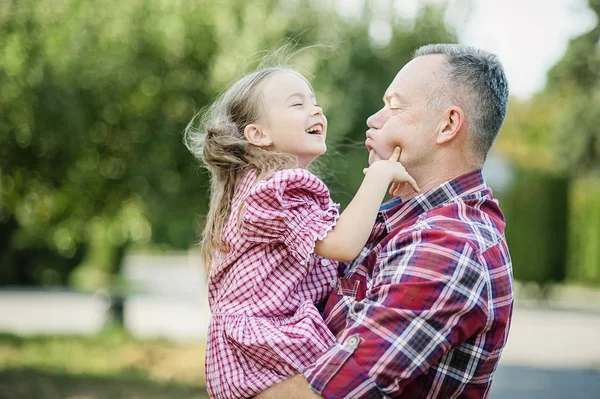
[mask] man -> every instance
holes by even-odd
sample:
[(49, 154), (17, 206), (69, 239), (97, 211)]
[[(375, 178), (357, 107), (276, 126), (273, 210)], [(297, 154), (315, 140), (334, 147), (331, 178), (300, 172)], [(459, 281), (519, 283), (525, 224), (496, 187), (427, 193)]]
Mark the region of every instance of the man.
[(383, 205), (367, 246), (356, 260), (347, 265), (325, 307), (323, 316), (338, 342), (304, 372), (263, 392), (258, 398), (376, 398), (385, 397), (420, 398), (484, 398), (488, 396), (492, 379), (508, 334), (513, 301), (512, 268), (504, 233), (505, 218), (480, 174), (485, 158), (501, 127), (507, 110), (508, 90), (505, 74), (496, 56), (462, 45), (428, 45), (417, 50), (413, 59), (401, 69), (385, 93), (383, 108), (369, 118), (366, 145), (369, 151), (369, 163), (388, 158), (397, 145), (402, 149), (400, 160), (422, 189), (418, 195), (407, 186), (402, 188), (402, 200), (396, 199)]

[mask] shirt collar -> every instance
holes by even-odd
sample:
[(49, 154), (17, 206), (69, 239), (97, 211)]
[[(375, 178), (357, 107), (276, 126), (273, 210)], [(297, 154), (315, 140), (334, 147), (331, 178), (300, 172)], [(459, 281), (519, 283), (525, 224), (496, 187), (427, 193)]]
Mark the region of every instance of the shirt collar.
[(457, 198), (466, 196), (483, 190), (487, 188), (483, 175), (481, 170), (477, 170), (443, 183), (438, 186), (416, 196), (404, 202), (398, 197), (392, 199), (381, 206), (379, 210), (384, 219), (388, 232), (393, 230), (406, 221), (414, 218), (425, 212), (437, 207), (442, 204), (451, 202)]

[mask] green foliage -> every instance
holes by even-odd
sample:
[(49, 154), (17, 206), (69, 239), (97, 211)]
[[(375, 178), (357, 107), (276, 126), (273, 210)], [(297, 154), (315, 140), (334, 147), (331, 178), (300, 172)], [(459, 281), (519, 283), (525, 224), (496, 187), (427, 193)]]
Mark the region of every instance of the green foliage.
[(580, 93), (567, 103), (557, 126), (558, 138), (557, 146), (559, 158), (574, 177), (584, 177), (595, 174), (600, 179), (600, 131), (598, 127), (600, 123), (600, 82), (589, 91)]
[[(574, 282), (586, 284), (598, 284), (600, 273), (600, 253), (598, 232), (600, 228), (600, 206), (598, 188), (600, 181), (600, 76), (600, 1), (589, 0), (588, 4), (597, 17), (597, 26), (571, 41), (564, 55), (548, 73), (546, 88), (528, 101), (519, 101), (512, 98), (506, 122), (497, 142), (497, 148), (509, 157), (520, 169), (519, 175), (539, 176), (539, 181), (532, 180), (533, 187), (541, 184), (548, 185), (540, 191), (547, 194), (539, 198), (539, 203), (534, 207), (525, 199), (521, 205), (516, 196), (509, 209), (505, 209), (509, 221), (507, 229), (512, 231), (511, 251), (515, 257), (515, 277), (540, 282), (558, 281), (565, 277)], [(565, 178), (569, 179), (567, 195), (568, 208), (563, 206), (564, 198), (562, 188), (556, 185)], [(529, 249), (521, 248), (519, 244), (526, 239), (533, 243)], [(525, 186), (521, 186), (522, 194), (526, 197), (530, 190)], [(553, 255), (549, 257), (541, 254), (540, 250)], [(556, 259), (560, 259), (563, 264), (559, 269)], [(561, 229), (566, 229), (567, 234), (560, 233)], [(518, 181), (527, 177), (517, 176)], [(538, 212), (546, 212), (544, 218)], [(557, 235), (550, 238), (549, 232)], [(530, 259), (526, 262), (519, 261), (526, 258)], [(529, 225), (535, 222), (540, 226)], [(559, 195), (553, 190), (559, 190)]]
[(565, 173), (574, 177), (600, 173), (600, 132), (597, 128), (600, 122), (600, 74), (600, 51), (598, 45), (600, 38), (600, 2), (596, 0), (588, 0), (590, 8), (596, 15), (598, 23), (594, 28), (571, 41), (564, 55), (551, 69), (547, 75), (547, 84), (544, 90), (529, 101), (520, 101), (512, 98), (506, 121), (498, 141), (498, 147), (515, 162), (523, 167), (541, 170), (556, 174)]
[[(293, 63), (309, 75), (330, 120), (330, 141), (336, 161), (327, 172), (338, 184), (333, 196), (344, 204), (362, 177), (360, 170), (366, 161), (363, 147), (356, 152), (355, 140), (363, 142), (365, 118), (378, 108), (387, 84), (416, 47), (424, 43), (456, 41), (443, 25), (443, 10), (436, 7), (424, 7), (414, 23), (389, 13), (392, 36), (388, 44), (382, 44), (369, 37), (371, 19), (368, 5), (359, 19), (342, 18), (336, 13), (334, 1), (225, 1), (103, 0), (95, 1), (8, 0), (0, 5), (0, 111), (3, 115), (0, 126), (0, 284), (74, 284), (88, 288), (109, 284), (128, 246), (161, 245), (185, 250), (195, 243), (199, 234), (197, 216), (207, 211), (207, 174), (200, 169), (182, 143), (182, 131), (195, 112), (207, 105), (244, 67), (252, 68), (264, 50), (273, 49), (292, 37), (301, 46), (324, 44), (331, 46), (301, 52)], [(338, 154), (347, 164), (337, 164)]]
[[(419, 45), (435, 42), (455, 42), (457, 37), (443, 26), (443, 8), (429, 5), (420, 10), (415, 20), (404, 19), (397, 11), (386, 13), (387, 20), (374, 19), (369, 0), (357, 19), (339, 16), (335, 1), (298, 0), (228, 1), (100, 0), (92, 3), (81, 0), (11, 0), (0, 3), (0, 196), (0, 284), (74, 285), (87, 289), (118, 284), (113, 278), (128, 247), (186, 249), (195, 244), (208, 204), (208, 176), (182, 144), (182, 132), (194, 113), (208, 105), (231, 80), (255, 66), (262, 56), (290, 40), (307, 49), (297, 54), (291, 62), (309, 77), (329, 119), (328, 154), (316, 164), (317, 171), (329, 183), (334, 200), (346, 205), (361, 182), (366, 156), (363, 145), (366, 119), (381, 106), (381, 97), (394, 75)], [(600, 54), (598, 47), (600, 25), (572, 41), (563, 58), (549, 71), (547, 88), (529, 101), (511, 100), (508, 117), (496, 146), (519, 169), (514, 189), (502, 202), (508, 221), (507, 231), (515, 263), (515, 275), (522, 280), (557, 281), (565, 277), (565, 256), (568, 260), (567, 279), (600, 284), (599, 220), (600, 142)], [(375, 23), (390, 27), (390, 37), (381, 39), (370, 34)], [(590, 7), (600, 18), (600, 1), (590, 0)], [(537, 205), (527, 192), (539, 193)]]
[(600, 252), (598, 231), (600, 231), (600, 192), (598, 188), (600, 184), (600, 115), (600, 49), (598, 45), (600, 38), (600, 0), (588, 0), (589, 7), (596, 14), (597, 24), (592, 30), (572, 40), (564, 56), (549, 72), (546, 93), (562, 99), (562, 108), (559, 113), (559, 117), (554, 125), (556, 140), (556, 151), (559, 162), (568, 172), (573, 179), (572, 189), (570, 193), (569, 258), (568, 278), (584, 284), (598, 284), (600, 280)]
[[(5, 55), (0, 68), (3, 83), (0, 94), (0, 106), (5, 117), (0, 124), (0, 222), (6, 238), (2, 259), (4, 283), (31, 283), (64, 284), (70, 271), (80, 262), (87, 245), (100, 230), (109, 242), (109, 259), (131, 242), (143, 243), (154, 237), (180, 247), (190, 243), (193, 232), (193, 221), (167, 222), (173, 213), (183, 213), (182, 206), (193, 215), (192, 197), (201, 204), (204, 192), (197, 184), (181, 184), (200, 180), (180, 138), (181, 130), (197, 106), (196, 102), (206, 102), (210, 92), (198, 90), (209, 74), (209, 61), (216, 50), (211, 31), (204, 28), (203, 13), (197, 12), (194, 18), (178, 9), (161, 3), (103, 1), (94, 3), (71, 1), (60, 7), (51, 2), (19, 1), (6, 6), (0, 27), (0, 47)], [(186, 40), (186, 32), (195, 37), (196, 41)]]
[(600, 285), (600, 179), (589, 177), (584, 179), (579, 179), (574, 182), (570, 198), (569, 221), (569, 244), (568, 275), (569, 279), (587, 285)]
[(512, 187), (501, 199), (501, 204), (505, 214), (507, 224), (506, 235), (512, 259), (515, 279), (525, 282), (529, 281), (544, 285), (563, 281), (566, 273), (566, 252), (568, 201), (569, 186), (566, 178), (529, 170), (517, 170), (515, 174), (515, 180)]
[(510, 159), (512, 164), (521, 168), (535, 170), (557, 175), (565, 174), (566, 164), (560, 161), (556, 144), (558, 140), (557, 133), (554, 128), (560, 116), (560, 111), (564, 105), (561, 99), (543, 92), (538, 94), (528, 101), (515, 98), (510, 99), (507, 116), (502, 129), (495, 144), (494, 148)]

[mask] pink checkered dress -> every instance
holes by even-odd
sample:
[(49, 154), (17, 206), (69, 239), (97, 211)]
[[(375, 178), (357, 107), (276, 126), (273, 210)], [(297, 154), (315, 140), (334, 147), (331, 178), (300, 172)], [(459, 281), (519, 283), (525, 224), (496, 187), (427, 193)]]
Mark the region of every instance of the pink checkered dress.
[(248, 172), (241, 182), (233, 199), (231, 216), (224, 230), (223, 239), (230, 249), (227, 253), (218, 253), (212, 266), (209, 282), (209, 302), (212, 314), (209, 330), (206, 360), (206, 377), (209, 396), (219, 399), (246, 398), (257, 394), (309, 366), (326, 350), (335, 343), (335, 338), (326, 326), (315, 305), (326, 297), (335, 284), (337, 263), (314, 254), (315, 241), (324, 237), (334, 225), (339, 215), (338, 206), (331, 201), (328, 189), (322, 181), (305, 169), (291, 169), (276, 172), (271, 177), (257, 182), (255, 171)]

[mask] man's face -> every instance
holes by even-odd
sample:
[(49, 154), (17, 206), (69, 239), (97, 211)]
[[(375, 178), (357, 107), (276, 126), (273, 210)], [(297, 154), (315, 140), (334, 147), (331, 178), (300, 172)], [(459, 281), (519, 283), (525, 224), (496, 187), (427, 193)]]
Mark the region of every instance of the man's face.
[(366, 146), (369, 151), (369, 164), (381, 159), (388, 159), (397, 145), (402, 149), (400, 161), (416, 179), (421, 166), (431, 161), (435, 150), (436, 128), (439, 116), (432, 110), (428, 110), (427, 103), (427, 94), (432, 85), (439, 84), (442, 78), (440, 68), (444, 60), (442, 55), (431, 55), (416, 58), (404, 66), (396, 76), (386, 91), (384, 97), (384, 107), (368, 118), (367, 123), (369, 129), (366, 134)]

